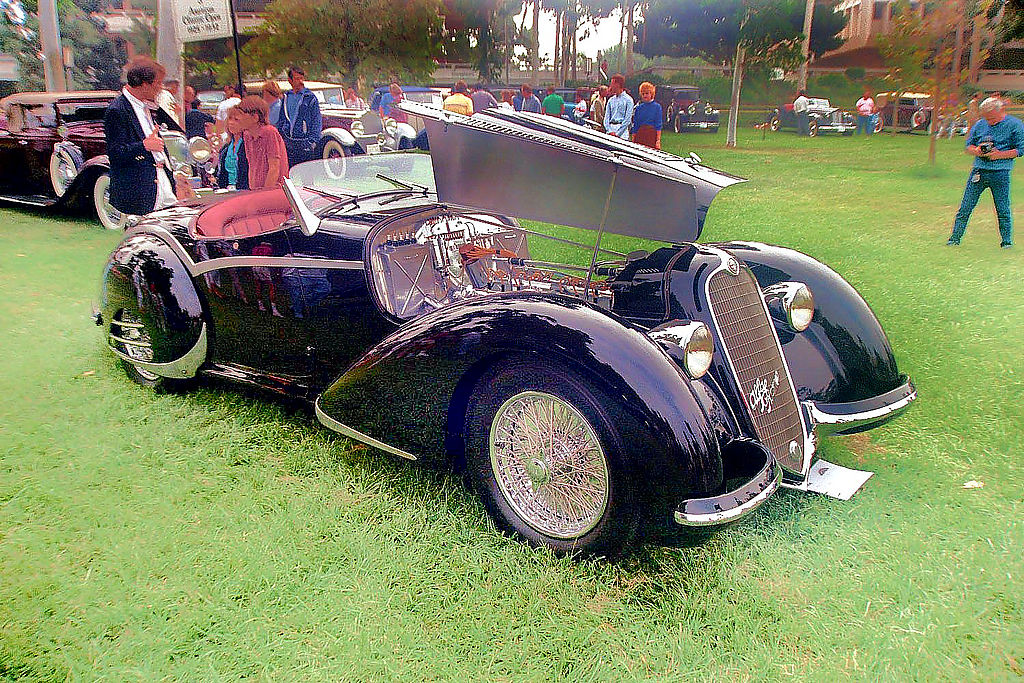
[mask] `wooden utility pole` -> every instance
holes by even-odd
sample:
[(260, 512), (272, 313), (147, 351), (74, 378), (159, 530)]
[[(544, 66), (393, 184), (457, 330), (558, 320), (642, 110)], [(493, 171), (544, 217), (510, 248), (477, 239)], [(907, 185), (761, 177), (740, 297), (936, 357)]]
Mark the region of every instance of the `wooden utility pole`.
[(40, 41), (43, 57), (45, 87), (48, 92), (62, 92), (67, 91), (67, 85), (56, 8), (56, 0), (39, 0), (38, 8)]
[(814, 7), (815, 0), (806, 0), (804, 21), (803, 26), (803, 32), (804, 36), (802, 44), (802, 49), (803, 61), (800, 68), (798, 84), (798, 90), (806, 90), (807, 85), (810, 56), (810, 37), (811, 33)]

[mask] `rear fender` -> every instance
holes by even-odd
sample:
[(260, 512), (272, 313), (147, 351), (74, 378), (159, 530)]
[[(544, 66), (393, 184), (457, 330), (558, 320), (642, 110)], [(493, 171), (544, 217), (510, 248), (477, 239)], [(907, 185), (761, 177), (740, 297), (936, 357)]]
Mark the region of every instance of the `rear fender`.
[(815, 311), (810, 327), (802, 333), (794, 333), (777, 322), (776, 329), (800, 400), (826, 404), (858, 402), (892, 392), (904, 384), (907, 379), (900, 375), (890, 343), (872, 310), (856, 290), (837, 273), (818, 261), (797, 251), (776, 246), (749, 242), (731, 242), (716, 245), (732, 253), (750, 267), (762, 289), (782, 281), (797, 281), (807, 284), (814, 295)]
[(647, 475), (644, 480), (654, 494), (676, 501), (715, 490), (722, 482), (722, 465), (715, 432), (688, 381), (660, 347), (639, 330), (587, 304), (570, 297), (529, 294), (484, 296), (442, 309), (409, 322), (373, 348), (320, 396), (317, 410), (325, 424), (375, 445), (383, 442), (405, 455), (440, 457), (447, 451), (456, 457), (461, 451), (464, 403), (485, 368), (511, 356), (531, 357), (567, 366), (589, 380), (608, 398), (605, 405), (628, 448)]
[(185, 372), (173, 364), (185, 357), (195, 356), (201, 341), (205, 342), (203, 304), (185, 266), (167, 243), (152, 235), (141, 233), (125, 238), (108, 258), (101, 285), (100, 310), (103, 326), (109, 340), (111, 321), (124, 310), (139, 316), (152, 339), (152, 365), (172, 364), (163, 373), (159, 367), (149, 368), (153, 373), (176, 377), (192, 376), (205, 357), (199, 358)]

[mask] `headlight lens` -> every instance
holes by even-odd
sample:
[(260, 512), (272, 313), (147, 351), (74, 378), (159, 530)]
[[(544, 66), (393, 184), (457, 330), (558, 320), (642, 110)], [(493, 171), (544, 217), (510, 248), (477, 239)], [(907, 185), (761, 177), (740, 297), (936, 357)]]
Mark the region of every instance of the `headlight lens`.
[(364, 126), (360, 120), (354, 120), (351, 124), (350, 128), (350, 132), (355, 136), (363, 136), (365, 131), (364, 130)]
[(765, 288), (764, 293), (766, 303), (773, 318), (787, 325), (792, 331), (801, 332), (807, 329), (812, 322), (814, 310), (814, 300), (812, 292), (806, 284), (798, 282), (781, 282)]
[(200, 164), (204, 163), (210, 159), (212, 155), (212, 144), (205, 138), (197, 136), (190, 139), (188, 144), (189, 154), (194, 162)]
[(714, 348), (714, 341), (709, 329), (704, 323), (681, 320), (676, 320), (657, 327), (650, 331), (649, 336), (663, 346), (668, 353), (685, 371), (687, 375), (693, 379), (700, 379), (709, 369), (713, 360)]
[(797, 331), (801, 332), (807, 329), (812, 321), (814, 310), (814, 301), (812, 291), (805, 285), (801, 284), (795, 291), (788, 302), (787, 313), (790, 325)]
[(398, 129), (398, 125), (397, 121), (389, 117), (384, 120), (384, 127), (387, 132), (388, 136), (393, 138), (396, 136)]

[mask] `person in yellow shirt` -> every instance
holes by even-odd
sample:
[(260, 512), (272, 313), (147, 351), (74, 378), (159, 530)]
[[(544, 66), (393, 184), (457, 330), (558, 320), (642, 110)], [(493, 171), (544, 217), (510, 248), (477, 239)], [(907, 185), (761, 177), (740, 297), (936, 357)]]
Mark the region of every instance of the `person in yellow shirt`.
[(468, 87), (467, 83), (463, 80), (458, 80), (455, 85), (453, 94), (444, 99), (443, 105), (443, 109), (468, 116), (472, 115), (474, 111), (472, 99), (467, 95)]

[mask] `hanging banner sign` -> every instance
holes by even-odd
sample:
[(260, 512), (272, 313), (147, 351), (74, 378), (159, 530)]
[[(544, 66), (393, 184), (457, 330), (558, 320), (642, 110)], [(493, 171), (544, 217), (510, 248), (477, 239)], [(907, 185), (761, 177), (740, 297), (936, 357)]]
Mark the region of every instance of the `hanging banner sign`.
[(179, 40), (183, 42), (190, 42), (229, 37), (232, 36), (231, 5), (229, 0), (175, 0), (175, 8), (176, 30)]

